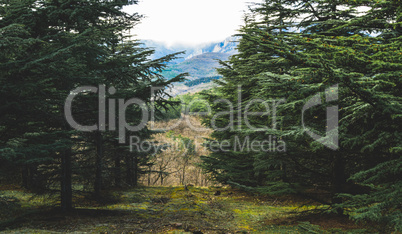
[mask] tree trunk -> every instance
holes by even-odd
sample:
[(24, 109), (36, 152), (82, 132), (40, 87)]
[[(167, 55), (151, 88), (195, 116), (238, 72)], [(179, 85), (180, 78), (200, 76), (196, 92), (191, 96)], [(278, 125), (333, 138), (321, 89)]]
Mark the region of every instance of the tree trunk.
[(151, 182), (151, 171), (152, 167), (150, 166), (149, 165), (148, 176), (148, 186), (150, 186)]
[(97, 131), (96, 134), (96, 147), (97, 151), (96, 156), (96, 161), (95, 165), (96, 169), (95, 176), (94, 189), (95, 197), (99, 198), (101, 194), (102, 184), (102, 169), (103, 149), (103, 144), (102, 133), (99, 131)]
[(71, 153), (71, 149), (64, 151), (61, 155), (61, 207), (64, 212), (72, 210), (72, 183), (71, 176), (72, 178)]
[(282, 181), (284, 182), (288, 182), (287, 171), (286, 163), (283, 163), (282, 161), (281, 166), (281, 171), (283, 172), (282, 177)]
[(133, 186), (136, 187), (138, 186), (139, 168), (138, 165), (139, 164), (137, 155), (135, 154), (134, 153), (133, 160), (133, 173), (134, 171), (133, 178)]
[(183, 171), (181, 184), (184, 185), (185, 181), (184, 183), (185, 180), (185, 177), (186, 165), (183, 166)]
[[(341, 152), (335, 152), (333, 158), (332, 180), (332, 199), (331, 203), (334, 204), (338, 204), (342, 202), (341, 198), (336, 197), (336, 194), (344, 192), (343, 191), (343, 186), (346, 182), (345, 171), (345, 167), (344, 162), (340, 153)], [(343, 212), (340, 208), (337, 212), (340, 214), (344, 213)]]
[(121, 187), (121, 164), (120, 159), (121, 161), (120, 155), (117, 153), (115, 156), (115, 186), (117, 187)]
[(29, 189), (29, 182), (28, 184), (29, 178), (29, 167), (27, 165), (23, 165), (25, 166), (22, 166), (21, 171), (22, 183), (22, 187), (26, 189)]
[(127, 154), (125, 158), (126, 164), (126, 183), (130, 186), (134, 185), (133, 184), (132, 167), (132, 160), (130, 156), (130, 155)]

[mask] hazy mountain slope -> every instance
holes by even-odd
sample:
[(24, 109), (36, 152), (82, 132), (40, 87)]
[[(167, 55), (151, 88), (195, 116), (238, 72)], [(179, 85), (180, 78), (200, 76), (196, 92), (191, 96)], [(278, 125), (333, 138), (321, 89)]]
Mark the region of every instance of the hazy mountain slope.
[(197, 93), (203, 91), (201, 90), (206, 90), (211, 89), (218, 86), (217, 84), (212, 81), (211, 82), (198, 84), (199, 85), (189, 87), (185, 85), (183, 84), (185, 83), (175, 83), (174, 88), (168, 91), (170, 95), (171, 95), (174, 97), (178, 95), (180, 95), (190, 93)]
[(238, 38), (236, 37), (230, 37), (221, 42), (215, 43), (211, 43), (202, 47), (197, 50), (193, 52), (185, 54), (187, 55), (186, 59), (188, 59), (194, 56), (205, 53), (223, 53), (232, 55), (237, 53)]
[(181, 73), (190, 73), (188, 78), (190, 80), (202, 77), (215, 76), (217, 75), (216, 68), (220, 66), (218, 60), (227, 60), (230, 54), (222, 53), (204, 53), (199, 55), (198, 55), (184, 61), (178, 64), (172, 65), (162, 72), (165, 77), (170, 79)]
[[(150, 40), (141, 40), (141, 43), (143, 43), (143, 47), (150, 48), (154, 50), (155, 52), (150, 57), (150, 59), (155, 59), (160, 58), (169, 54), (173, 54), (174, 53), (188, 50), (188, 48), (174, 47), (169, 47), (162, 43), (157, 42)], [(185, 59), (188, 55), (181, 55), (180, 58), (173, 61), (171, 63), (175, 64), (184, 61)]]
[(176, 60), (175, 63), (179, 63), (185, 60), (204, 53), (223, 53), (231, 55), (237, 53), (238, 37), (229, 37), (221, 42), (207, 44), (195, 46), (186, 46), (180, 45), (168, 46), (163, 43), (150, 40), (141, 40), (144, 47), (151, 48), (155, 50), (155, 54), (154, 54), (149, 58), (154, 59), (159, 58), (169, 54), (177, 52), (184, 51), (186, 53), (181, 56), (182, 58)]
[[(149, 40), (142, 40), (143, 46), (154, 49), (156, 53), (149, 58), (156, 59), (176, 52), (185, 51), (181, 58), (169, 63), (168, 68), (163, 71), (162, 75), (169, 79), (170, 79), (182, 73), (189, 73), (188, 80), (194, 80), (207, 77), (217, 76), (216, 68), (220, 66), (218, 60), (228, 60), (229, 56), (237, 53), (238, 37), (229, 37), (223, 41), (215, 43), (211, 43), (192, 47), (176, 45), (177, 46), (168, 46), (162, 43)], [(182, 83), (176, 83), (174, 88), (169, 92), (174, 96), (179, 94), (200, 92), (202, 90), (211, 88), (216, 86), (216, 84), (212, 82), (200, 82), (189, 87)]]

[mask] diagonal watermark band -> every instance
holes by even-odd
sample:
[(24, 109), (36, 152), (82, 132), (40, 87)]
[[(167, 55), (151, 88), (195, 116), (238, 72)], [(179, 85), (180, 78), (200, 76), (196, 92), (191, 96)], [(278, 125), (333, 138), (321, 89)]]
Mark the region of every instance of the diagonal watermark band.
[[(305, 122), (304, 115), (305, 111), (315, 106), (322, 104), (321, 99), (321, 95), (318, 93), (311, 98), (304, 106), (302, 112), (302, 124), (304, 131), (316, 141), (333, 150), (339, 150), (339, 135), (338, 131), (339, 113), (339, 106), (332, 106), (327, 108), (327, 114), (326, 125), (327, 127), (325, 136), (321, 136), (313, 132), (305, 126)], [(325, 96), (326, 102), (329, 102), (338, 100), (338, 84), (333, 86), (325, 90)]]

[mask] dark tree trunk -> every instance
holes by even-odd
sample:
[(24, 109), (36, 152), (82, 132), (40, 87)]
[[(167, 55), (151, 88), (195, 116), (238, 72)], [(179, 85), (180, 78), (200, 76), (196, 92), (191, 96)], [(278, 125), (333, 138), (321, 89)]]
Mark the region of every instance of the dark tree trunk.
[(186, 165), (184, 165), (183, 168), (183, 172), (181, 180), (181, 185), (184, 185), (185, 183), (185, 179)]
[(115, 157), (115, 186), (117, 187), (121, 187), (121, 164), (120, 159), (121, 161), (120, 155), (117, 153)]
[[(336, 194), (344, 192), (343, 191), (343, 187), (346, 183), (345, 171), (345, 167), (344, 162), (342, 156), (339, 152), (335, 152), (333, 158), (332, 179), (332, 199), (331, 203), (334, 204), (338, 204), (342, 202), (342, 199), (336, 196)], [(341, 209), (337, 211), (339, 214), (343, 214)]]
[(29, 167), (26, 165), (24, 165), (21, 169), (22, 184), (23, 188), (28, 189), (29, 189), (29, 182), (28, 184), (29, 176)]
[(152, 166), (148, 166), (148, 186), (152, 185), (151, 184), (151, 178), (152, 170)]
[(126, 183), (131, 186), (133, 185), (132, 167), (132, 160), (130, 156), (128, 155), (127, 154), (125, 158), (126, 164)]
[(136, 187), (138, 186), (138, 181), (139, 173), (138, 169), (139, 171), (138, 165), (139, 161), (138, 163), (138, 158), (136, 154), (134, 154), (133, 157), (133, 186)]
[(97, 151), (96, 156), (96, 161), (95, 165), (96, 169), (95, 176), (94, 189), (95, 197), (100, 197), (101, 193), (102, 185), (102, 169), (103, 149), (103, 144), (102, 133), (99, 131), (97, 131), (96, 134), (96, 147)]
[(286, 163), (281, 163), (281, 171), (283, 172), (282, 177), (282, 181), (284, 182), (288, 182), (287, 172), (287, 168)]
[(22, 168), (21, 174), (22, 176), (22, 186), (26, 189), (36, 191), (38, 191), (42, 188), (38, 186), (41, 184), (37, 182), (39, 182), (37, 176), (37, 166), (35, 165), (24, 165)]
[(139, 174), (138, 169), (138, 160), (137, 155), (133, 154), (127, 154), (125, 158), (126, 158), (126, 183), (132, 186), (136, 187), (138, 184), (138, 178)]
[(71, 153), (71, 149), (64, 151), (61, 155), (61, 207), (64, 212), (72, 210), (72, 179), (71, 181), (72, 174), (71, 157), (72, 157)]

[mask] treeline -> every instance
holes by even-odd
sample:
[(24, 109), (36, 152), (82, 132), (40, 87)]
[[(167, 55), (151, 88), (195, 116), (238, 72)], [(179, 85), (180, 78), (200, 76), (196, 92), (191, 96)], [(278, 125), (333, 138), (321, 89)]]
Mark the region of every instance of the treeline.
[(215, 129), (210, 144), (216, 150), (203, 158), (203, 167), (206, 172), (211, 173), (214, 179), (222, 183), (268, 194), (283, 194), (294, 193), (310, 197), (329, 205), (331, 212), (348, 215), (360, 221), (375, 221), (384, 225), (382, 231), (402, 231), (401, 207), (402, 197), (402, 53), (402, 5), (397, 0), (365, 1), (267, 0), (253, 6), (245, 18), (245, 24), (240, 31), (239, 53), (235, 55), (218, 70), (221, 76), (216, 93), (206, 93), (205, 98), (209, 100), (212, 110), (211, 116), (205, 119), (205, 124)]
[(210, 76), (208, 77), (204, 77), (200, 78), (190, 81), (183, 83), (187, 86), (190, 87), (205, 83), (208, 83), (214, 80), (217, 80), (223, 77), (221, 76)]
[[(3, 1), (0, 8), (0, 183), (21, 184), (24, 188), (41, 193), (53, 193), (60, 198), (62, 210), (68, 210), (73, 207), (72, 200), (75, 190), (83, 190), (92, 194), (94, 198), (101, 198), (103, 189), (113, 186), (135, 186), (139, 177), (149, 166), (149, 154), (134, 149), (130, 150), (127, 144), (131, 136), (125, 131), (131, 126), (141, 126), (144, 116), (152, 105), (155, 110), (156, 118), (161, 112), (157, 110), (170, 104), (161, 98), (167, 95), (162, 89), (152, 93), (152, 87), (168, 87), (174, 82), (182, 82), (183, 74), (168, 81), (159, 74), (177, 54), (172, 54), (156, 60), (147, 59), (154, 51), (140, 46), (138, 42), (126, 35), (141, 18), (138, 14), (129, 14), (122, 11), (123, 6), (137, 3), (134, 1)], [(153, 133), (145, 126), (136, 130), (134, 134), (141, 139), (146, 139)], [(74, 122), (77, 126), (73, 128), (70, 124)]]

